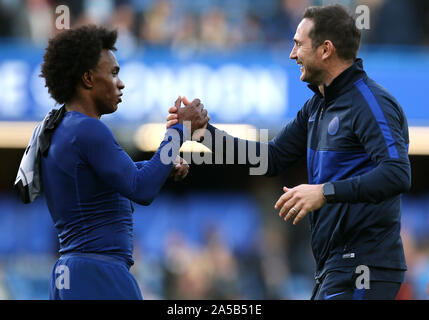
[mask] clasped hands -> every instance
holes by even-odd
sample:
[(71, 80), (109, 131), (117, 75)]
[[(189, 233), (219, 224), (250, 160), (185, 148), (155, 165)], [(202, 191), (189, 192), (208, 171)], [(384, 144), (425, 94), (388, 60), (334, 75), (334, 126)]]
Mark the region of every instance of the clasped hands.
[[(206, 109), (204, 109), (204, 105), (201, 103), (200, 99), (195, 99), (191, 102), (185, 97), (179, 97), (175, 100), (174, 106), (170, 107), (169, 112), (167, 119), (166, 127), (168, 128), (177, 123), (182, 123), (186, 122), (190, 123), (191, 135), (195, 133), (196, 130), (203, 129), (207, 128), (208, 121), (210, 120)], [(181, 106), (183, 102), (184, 107)]]
[[(191, 135), (194, 140), (199, 140), (200, 138), (199, 132), (204, 132), (204, 130), (207, 126), (209, 119), (210, 119), (203, 105), (199, 99), (195, 99), (191, 102), (188, 101), (186, 97), (179, 97), (175, 100), (174, 106), (170, 107), (166, 125), (167, 129), (175, 124), (187, 122), (191, 126), (187, 128), (191, 131)], [(169, 177), (173, 177), (174, 181), (179, 181), (185, 178), (189, 171), (189, 164), (184, 159), (179, 156), (177, 156), (175, 160), (174, 165)], [(184, 107), (180, 107), (183, 102)]]

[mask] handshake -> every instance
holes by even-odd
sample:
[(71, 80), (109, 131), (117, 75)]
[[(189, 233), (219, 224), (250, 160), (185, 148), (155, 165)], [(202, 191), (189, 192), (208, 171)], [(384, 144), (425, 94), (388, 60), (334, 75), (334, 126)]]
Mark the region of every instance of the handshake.
[[(203, 129), (207, 128), (208, 121), (210, 120), (206, 109), (204, 109), (204, 105), (201, 103), (200, 99), (195, 99), (190, 103), (186, 97), (180, 97), (175, 101), (174, 106), (170, 107), (166, 125), (167, 129), (173, 125), (177, 123), (181, 123), (188, 126), (188, 128), (191, 132), (191, 136), (193, 136), (194, 132), (199, 129)], [(184, 107), (180, 106), (183, 102)]]
[[(191, 132), (191, 137), (198, 141), (202, 137), (198, 133), (194, 134), (197, 130), (206, 128), (210, 119), (203, 105), (199, 99), (195, 99), (191, 102), (188, 101), (186, 97), (181, 97), (179, 96), (172, 107), (170, 107), (166, 125), (167, 129), (175, 124), (180, 123), (186, 125), (190, 124), (190, 128), (188, 128)], [(189, 171), (189, 164), (184, 159), (179, 156), (177, 156), (175, 160), (173, 168), (170, 175), (176, 181), (183, 180), (187, 175)], [(183, 102), (184, 107), (180, 107)]]

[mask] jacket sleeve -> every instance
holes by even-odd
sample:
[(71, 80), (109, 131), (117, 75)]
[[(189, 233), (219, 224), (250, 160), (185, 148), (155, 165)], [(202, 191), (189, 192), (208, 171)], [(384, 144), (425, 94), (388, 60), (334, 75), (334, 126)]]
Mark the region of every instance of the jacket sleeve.
[(87, 119), (82, 125), (82, 132), (78, 137), (76, 144), (82, 157), (93, 169), (103, 182), (111, 187), (125, 197), (140, 204), (149, 205), (158, 193), (168, 177), (171, 170), (173, 161), (179, 153), (180, 147), (183, 141), (183, 126), (178, 124), (168, 129), (164, 139), (157, 151), (150, 160), (142, 162), (135, 163), (123, 149), (116, 142), (111, 132), (101, 121), (94, 119)]
[(268, 151), (269, 159), (268, 171), (267, 176), (273, 176), (279, 174), (299, 159), (307, 154), (307, 132), (309, 116), (310, 113), (309, 108), (311, 101), (310, 99), (298, 112), (295, 118), (288, 123), (269, 143)]
[[(298, 113), (296, 117), (287, 124), (272, 140), (268, 142), (268, 133), (266, 136), (266, 142), (262, 142), (239, 139), (224, 132), (209, 124), (207, 128), (210, 134), (205, 136), (202, 142), (205, 146), (212, 150), (215, 159), (214, 162), (220, 164), (243, 164), (249, 167), (253, 167), (265, 165), (265, 169), (261, 174), (268, 176), (275, 176), (306, 154), (308, 112), (308, 101)], [(219, 153), (222, 156), (218, 157)]]
[(336, 194), (335, 202), (348, 202), (352, 203), (363, 202), (377, 203), (404, 192), (408, 191), (411, 186), (411, 172), (408, 154), (409, 141), (407, 120), (400, 106), (387, 95), (381, 94), (376, 97), (368, 86), (362, 83), (358, 88), (364, 98), (357, 101), (362, 101), (362, 105), (357, 107), (353, 122), (353, 129), (355, 134), (371, 159), (375, 164), (375, 168), (364, 174), (348, 179), (333, 182)]

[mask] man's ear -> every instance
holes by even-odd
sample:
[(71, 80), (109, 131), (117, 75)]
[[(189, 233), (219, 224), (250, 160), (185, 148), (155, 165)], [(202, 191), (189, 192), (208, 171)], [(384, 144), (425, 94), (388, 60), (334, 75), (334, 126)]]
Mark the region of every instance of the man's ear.
[(332, 56), (336, 50), (334, 45), (333, 44), (330, 40), (325, 40), (321, 46), (322, 48), (322, 59), (325, 60)]
[(92, 88), (93, 86), (94, 79), (94, 75), (92, 70), (89, 70), (83, 74), (81, 78), (83, 86), (88, 89)]

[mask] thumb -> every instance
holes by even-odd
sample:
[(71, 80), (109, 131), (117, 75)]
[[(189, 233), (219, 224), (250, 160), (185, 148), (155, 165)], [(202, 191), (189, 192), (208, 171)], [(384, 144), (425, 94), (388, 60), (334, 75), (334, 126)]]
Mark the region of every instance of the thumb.
[(290, 189), (285, 186), (284, 185), (283, 190), (284, 192), (288, 192)]
[(191, 103), (190, 102), (185, 96), (183, 98), (182, 96), (182, 101), (185, 106), (187, 106)]
[(182, 100), (180, 96), (178, 96), (178, 97), (174, 103), (174, 105), (178, 110), (180, 107), (180, 105)]

